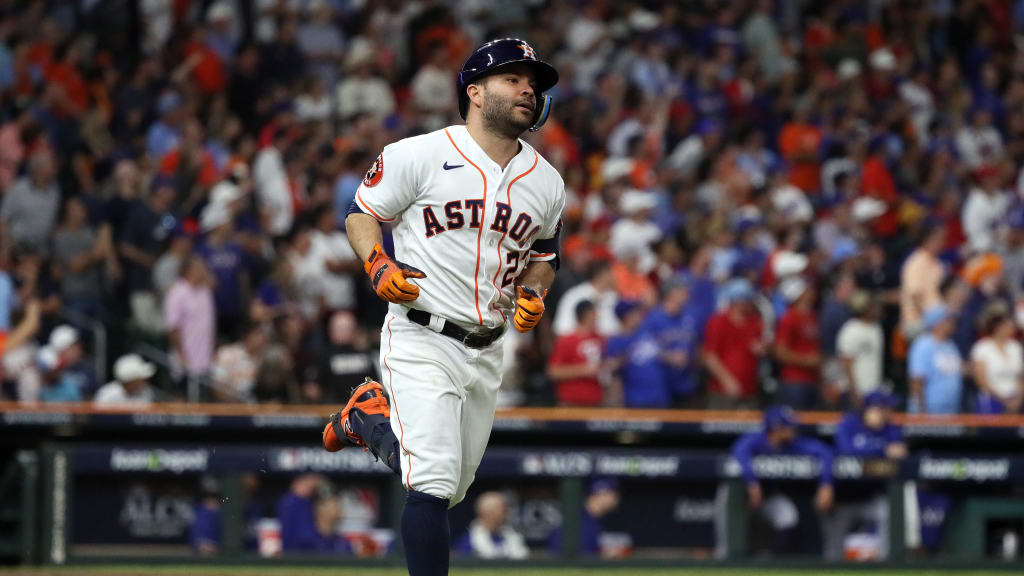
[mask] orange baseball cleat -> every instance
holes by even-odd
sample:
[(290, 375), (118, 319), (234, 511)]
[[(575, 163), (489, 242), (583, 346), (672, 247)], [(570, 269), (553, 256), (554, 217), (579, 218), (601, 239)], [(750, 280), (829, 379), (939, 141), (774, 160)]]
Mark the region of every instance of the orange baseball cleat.
[(354, 431), (350, 418), (354, 409), (360, 421), (368, 414), (381, 414), (386, 418), (390, 418), (390, 407), (381, 384), (367, 377), (364, 383), (355, 389), (347, 403), (343, 409), (333, 414), (323, 431), (322, 438), (324, 448), (330, 452), (336, 452), (348, 446), (358, 446), (367, 449), (362, 438)]

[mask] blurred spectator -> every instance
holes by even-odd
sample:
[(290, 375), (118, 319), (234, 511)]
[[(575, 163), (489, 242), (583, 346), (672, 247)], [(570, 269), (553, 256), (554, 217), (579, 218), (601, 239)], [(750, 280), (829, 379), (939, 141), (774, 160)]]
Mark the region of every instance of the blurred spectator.
[(333, 111), (330, 99), (324, 85), (324, 80), (319, 76), (311, 76), (305, 82), (306, 87), (305, 91), (295, 99), (295, 112), (297, 120), (301, 122), (321, 122), (330, 120)]
[(211, 274), (214, 294), (217, 333), (228, 341), (239, 338), (245, 320), (243, 314), (249, 310), (245, 299), (249, 292), (249, 284), (246, 272), (246, 252), (232, 237), (233, 227), (230, 213), (227, 208), (209, 203), (200, 216), (200, 229), (204, 236), (195, 251), (196, 255), (202, 258)]
[(39, 350), (37, 357), (37, 364), (41, 379), (41, 386), (38, 391), (38, 400), (45, 403), (76, 402), (83, 400), (83, 393), (73, 378), (65, 377), (65, 370), (60, 364), (58, 352), (48, 345)]
[(586, 299), (576, 304), (576, 330), (568, 334), (557, 336), (548, 363), (548, 376), (555, 386), (556, 398), (561, 406), (600, 406), (603, 400), (604, 393), (599, 377), (604, 345), (603, 339), (597, 332), (597, 313), (593, 302)]
[(276, 507), (276, 514), (281, 526), (281, 535), (283, 550), (289, 552), (315, 549), (319, 540), (314, 512), (314, 501), (318, 492), (324, 483), (324, 479), (320, 476), (315, 474), (302, 474), (292, 481), (289, 491), (278, 500)]
[(529, 550), (522, 535), (506, 524), (507, 508), (505, 496), (499, 492), (485, 492), (478, 497), (475, 503), (476, 517), (470, 524), (467, 532), (455, 541), (454, 548), (458, 553), (484, 558), (524, 559), (528, 557)]
[(160, 118), (150, 126), (146, 134), (146, 152), (151, 160), (158, 161), (179, 145), (181, 137), (181, 127), (186, 118), (186, 114), (181, 97), (177, 92), (167, 91), (162, 94), (157, 102), (156, 110)]
[[(835, 442), (836, 455), (878, 459), (883, 458), (899, 460), (907, 457), (907, 449), (900, 427), (891, 422), (891, 411), (895, 404), (894, 399), (885, 391), (877, 390), (864, 395), (861, 409), (844, 415), (836, 431)], [(825, 557), (830, 560), (838, 560), (844, 557), (845, 539), (855, 523), (867, 521), (873, 523), (871, 537), (879, 555), (871, 559), (885, 560), (888, 555), (889, 533), (889, 501), (884, 489), (875, 487), (870, 493), (863, 489), (855, 494), (862, 498), (852, 503), (849, 498), (836, 506), (834, 512), (825, 519)]]
[(375, 75), (379, 71), (374, 65), (375, 48), (370, 40), (364, 37), (357, 37), (351, 42), (344, 64), (347, 76), (338, 85), (335, 98), (338, 107), (337, 116), (343, 121), (351, 121), (357, 115), (365, 114), (379, 121), (393, 113), (395, 109), (395, 99), (391, 88), (386, 80)]
[(971, 171), (993, 167), (1003, 159), (1004, 149), (1003, 140), (998, 130), (992, 124), (992, 117), (989, 111), (979, 107), (968, 114), (969, 122), (965, 123), (956, 134), (956, 143), (957, 151), (966, 167)]
[(301, 303), (308, 317), (315, 318), (322, 312), (331, 312), (339, 310), (351, 310), (356, 308), (356, 292), (355, 279), (362, 270), (362, 263), (353, 250), (344, 232), (338, 231), (335, 212), (331, 206), (325, 205), (311, 212), (310, 219), (313, 226), (305, 239), (305, 231), (299, 232), (301, 240), (296, 240), (307, 250), (299, 255), (293, 263), (293, 275), (301, 296)]
[(294, 221), (294, 205), (291, 188), (284, 162), (284, 155), (287, 150), (289, 139), (285, 128), (278, 128), (273, 132), (271, 144), (263, 148), (256, 157), (253, 169), (253, 181), (261, 215), (266, 224), (267, 231), (274, 237), (281, 237), (290, 230)]
[(100, 406), (117, 407), (122, 406), (145, 407), (150, 405), (154, 400), (154, 393), (148, 382), (155, 375), (156, 371), (154, 365), (145, 361), (138, 354), (128, 354), (118, 359), (114, 365), (114, 372), (115, 380), (101, 387), (97, 392), (93, 401), (95, 405)]
[(774, 352), (780, 366), (780, 383), (779, 394), (782, 402), (798, 410), (814, 409), (820, 402), (821, 360), (818, 320), (813, 310), (815, 291), (803, 278), (795, 277), (783, 280), (780, 289), (789, 306), (778, 323)]
[(843, 368), (843, 381), (847, 385), (843, 391), (847, 396), (846, 405), (855, 408), (861, 406), (861, 399), (881, 387), (883, 376), (884, 335), (879, 321), (880, 313), (879, 303), (866, 292), (856, 292), (849, 303), (854, 317), (847, 321), (840, 330), (837, 342), (837, 352)]
[(55, 275), (60, 278), (62, 296), (66, 306), (91, 318), (99, 317), (102, 294), (101, 266), (107, 259), (105, 247), (99, 240), (96, 233), (89, 224), (85, 205), (80, 198), (71, 197), (65, 200), (63, 224), (56, 232), (53, 239), (53, 252)]
[(203, 477), (200, 482), (200, 492), (199, 499), (194, 509), (194, 516), (189, 533), (189, 539), (193, 552), (201, 556), (212, 556), (218, 554), (220, 550), (221, 534), (220, 490), (216, 480), (211, 477)]
[(619, 204), (619, 210), (623, 217), (612, 226), (611, 233), (610, 248), (620, 263), (635, 261), (638, 272), (646, 275), (653, 269), (656, 259), (651, 245), (662, 236), (660, 228), (650, 220), (652, 211), (657, 205), (657, 197), (652, 193), (632, 190), (624, 193)]
[(326, 488), (323, 476), (312, 474), (303, 474), (293, 480), (289, 491), (279, 499), (276, 507), (277, 517), (281, 525), (281, 536), (284, 553), (304, 551), (339, 552), (350, 552), (347, 542), (338, 534), (337, 527), (341, 517), (340, 502), (335, 498), (321, 493)]
[(63, 378), (74, 383), (84, 397), (89, 397), (96, 391), (99, 385), (93, 366), (88, 362), (78, 330), (68, 325), (60, 325), (52, 331), (49, 338), (48, 345), (57, 355)]
[(375, 376), (378, 369), (376, 358), (371, 356), (366, 336), (360, 331), (355, 315), (348, 311), (338, 311), (330, 317), (328, 327), (328, 341), (325, 351), (321, 354), (316, 385), (317, 390), (310, 395), (318, 401), (332, 404), (346, 402), (352, 390), (361, 384), (366, 376)]
[[(772, 406), (765, 410), (762, 430), (745, 434), (733, 444), (732, 454), (739, 465), (741, 475), (746, 487), (746, 505), (771, 525), (772, 541), (769, 549), (776, 554), (785, 554), (800, 551), (800, 543), (795, 540), (796, 528), (799, 522), (799, 512), (791, 497), (777, 489), (766, 496), (761, 482), (754, 472), (753, 459), (758, 456), (769, 455), (802, 455), (814, 457), (821, 462), (819, 485), (814, 500), (815, 509), (822, 513), (832, 508), (834, 495), (832, 477), (833, 455), (832, 450), (818, 440), (799, 436), (797, 432), (797, 423), (794, 412), (787, 406)], [(727, 555), (726, 539), (728, 516), (727, 492), (722, 486), (719, 490), (715, 505), (716, 557), (723, 558)]]
[(164, 325), (159, 316), (159, 304), (153, 291), (152, 278), (153, 267), (162, 253), (176, 223), (176, 219), (170, 212), (175, 192), (174, 181), (158, 177), (151, 185), (148, 202), (136, 204), (122, 227), (118, 240), (118, 250), (124, 262), (125, 278), (133, 319), (139, 327), (149, 332), (158, 333), (163, 331)]
[(267, 339), (263, 325), (254, 324), (244, 331), (243, 340), (222, 346), (217, 350), (211, 373), (211, 377), (214, 385), (213, 392), (214, 399), (226, 402), (250, 402), (254, 400), (253, 391), (256, 385), (258, 369), (267, 345)]
[(1005, 216), (1010, 205), (1010, 197), (1000, 189), (1000, 178), (999, 170), (993, 166), (976, 171), (977, 186), (971, 188), (963, 207), (962, 223), (967, 239), (967, 247), (975, 253), (991, 252), (995, 247), (998, 229)]
[(962, 360), (959, 352), (951, 339), (955, 318), (952, 312), (944, 306), (940, 305), (928, 309), (921, 320), (924, 331), (913, 341), (908, 358), (908, 373), (910, 380), (910, 397), (908, 401), (908, 412), (934, 414), (956, 414), (961, 410), (962, 380)]
[(923, 238), (917, 249), (907, 258), (902, 267), (900, 287), (901, 327), (908, 341), (922, 331), (922, 316), (925, 311), (941, 304), (940, 285), (946, 274), (945, 267), (938, 257), (946, 241), (945, 228), (933, 221), (925, 225)]
[(192, 237), (184, 231), (182, 227), (177, 227), (171, 234), (170, 246), (156, 262), (153, 267), (153, 284), (161, 301), (165, 298), (167, 293), (180, 275), (181, 269), (192, 253), (193, 244)]
[(457, 96), (452, 78), (453, 74), (445, 46), (441, 44), (436, 44), (430, 48), (429, 56), (413, 78), (410, 85), (413, 100), (419, 113), (422, 114), (422, 126), (427, 132), (440, 129), (447, 125), (453, 110), (457, 109)]
[(616, 312), (620, 319), (621, 331), (608, 339), (605, 354), (607, 365), (616, 377), (614, 389), (621, 392), (615, 395), (617, 402), (620, 395), (623, 406), (637, 408), (665, 408), (671, 406), (672, 394), (667, 378), (666, 370), (662, 363), (663, 351), (654, 333), (643, 324), (647, 313), (642, 302), (623, 300), (616, 307)]
[(970, 352), (972, 374), (979, 393), (977, 411), (984, 414), (1019, 413), (1024, 399), (1024, 350), (1016, 337), (1016, 327), (1005, 306), (998, 303), (986, 310), (981, 319), (984, 325), (984, 333), (988, 335), (975, 343)]
[(331, 3), (326, 0), (312, 0), (305, 6), (311, 16), (299, 28), (297, 38), (298, 46), (309, 64), (309, 72), (315, 74), (322, 86), (334, 86), (337, 75), (337, 70), (343, 54), (344, 42), (340, 27), (333, 21), (334, 14)]
[(57, 221), (62, 193), (56, 178), (57, 167), (50, 151), (41, 150), (32, 154), (28, 160), (28, 174), (20, 178), (4, 193), (0, 208), (0, 218), (7, 238), (14, 242), (28, 247), (38, 252), (47, 252), (50, 244), (50, 235)]
[(702, 359), (711, 376), (708, 388), (709, 409), (729, 409), (754, 408), (757, 404), (759, 359), (766, 351), (761, 318), (753, 303), (754, 291), (749, 282), (743, 279), (736, 279), (723, 286), (720, 297), (726, 304), (726, 308), (712, 316), (706, 328)]
[(651, 332), (656, 341), (667, 387), (676, 406), (690, 406), (698, 391), (698, 382), (701, 333), (703, 329), (700, 313), (690, 301), (692, 281), (687, 274), (677, 274), (663, 283), (664, 293), (663, 303), (649, 313), (644, 322), (645, 329)]
[(177, 377), (200, 382), (204, 381), (211, 367), (215, 337), (215, 323), (216, 315), (209, 271), (201, 258), (192, 255), (183, 267), (181, 276), (168, 292), (164, 304), (164, 318), (169, 334), (173, 365), (178, 370)]
[[(604, 550), (601, 544), (601, 538), (605, 531), (602, 519), (617, 509), (621, 500), (619, 484), (615, 478), (597, 477), (590, 481), (588, 492), (583, 503), (581, 518), (580, 535), (580, 552), (586, 556), (604, 556)], [(563, 535), (560, 526), (549, 535), (548, 548), (553, 555), (560, 556), (562, 552), (563, 542)]]
[(615, 288), (615, 280), (611, 266), (607, 261), (598, 261), (591, 264), (586, 273), (586, 280), (567, 290), (558, 302), (553, 323), (553, 330), (556, 335), (567, 335), (577, 330), (578, 326), (577, 305), (583, 301), (590, 301), (595, 307), (597, 314), (597, 332), (604, 336), (616, 333), (619, 325), (615, 310), (618, 298)]

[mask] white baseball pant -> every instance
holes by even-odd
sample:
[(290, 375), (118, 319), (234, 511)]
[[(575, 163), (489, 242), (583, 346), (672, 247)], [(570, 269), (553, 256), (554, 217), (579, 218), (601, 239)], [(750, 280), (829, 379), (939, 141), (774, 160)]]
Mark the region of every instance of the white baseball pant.
[(382, 327), (380, 362), (383, 385), (391, 399), (391, 426), (400, 443), (402, 481), (406, 488), (449, 500), (449, 508), (461, 501), (472, 483), (488, 442), (493, 422), (498, 390), (500, 386), (504, 335), (484, 349), (471, 349), (451, 338), (410, 321), (393, 305)]

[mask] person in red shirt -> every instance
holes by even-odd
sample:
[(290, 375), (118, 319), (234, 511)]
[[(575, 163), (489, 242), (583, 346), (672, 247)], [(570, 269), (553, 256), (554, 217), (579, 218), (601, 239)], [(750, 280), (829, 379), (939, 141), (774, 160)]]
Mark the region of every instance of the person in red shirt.
[(559, 405), (566, 406), (600, 406), (603, 400), (603, 390), (598, 376), (603, 353), (604, 341), (597, 331), (597, 313), (593, 302), (584, 299), (576, 307), (577, 330), (557, 338), (548, 365), (548, 376), (555, 384), (556, 394)]
[(753, 303), (755, 291), (747, 279), (734, 279), (721, 288), (720, 295), (728, 304), (726, 309), (713, 315), (707, 323), (702, 359), (711, 376), (708, 388), (709, 409), (752, 409), (757, 407), (757, 386), (759, 358), (764, 354), (765, 346), (762, 320)]
[(785, 280), (780, 287), (780, 291), (789, 305), (778, 324), (774, 349), (774, 356), (780, 366), (780, 402), (798, 410), (812, 409), (818, 404), (821, 360), (818, 319), (813, 307), (815, 298), (814, 289), (801, 277), (793, 277)]

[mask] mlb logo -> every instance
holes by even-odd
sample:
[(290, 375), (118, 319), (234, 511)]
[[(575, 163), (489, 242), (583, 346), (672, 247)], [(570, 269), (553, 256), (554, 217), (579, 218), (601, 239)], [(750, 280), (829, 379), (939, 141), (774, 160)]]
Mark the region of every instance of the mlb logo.
[(518, 46), (524, 53), (524, 57), (536, 60), (536, 53), (534, 49), (524, 42)]

